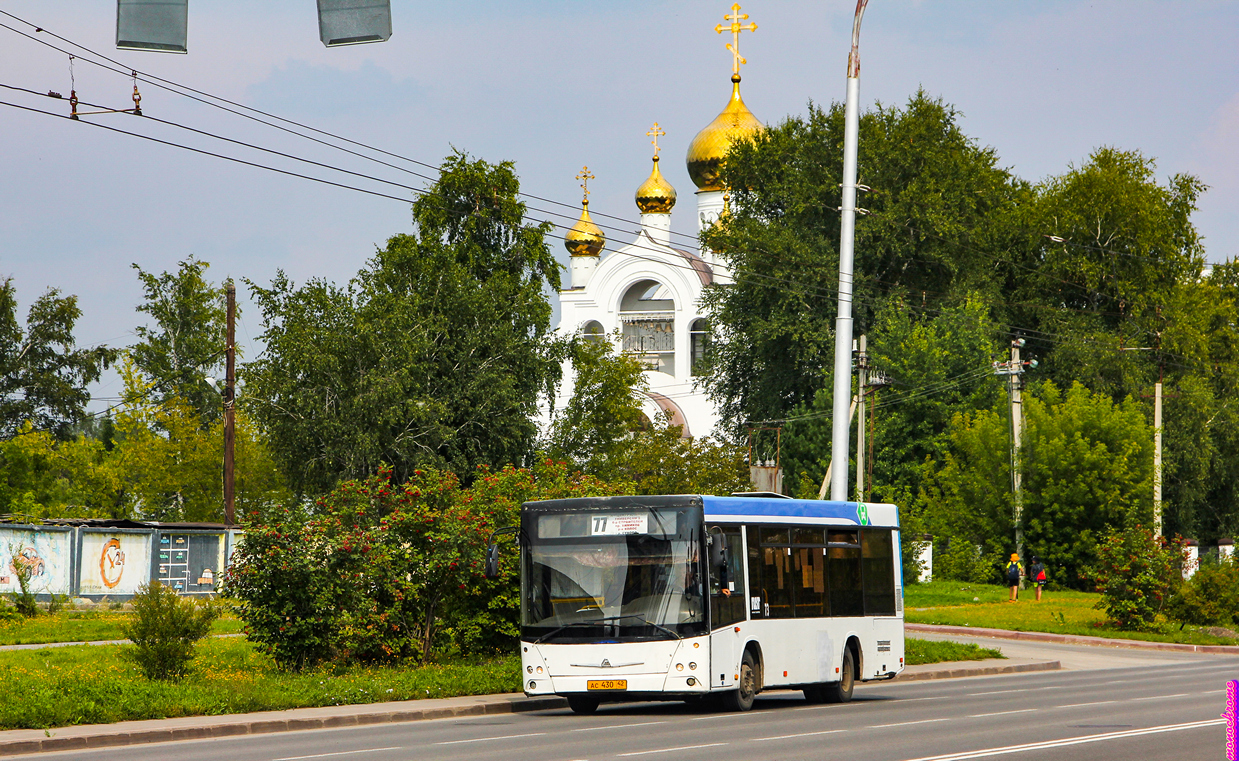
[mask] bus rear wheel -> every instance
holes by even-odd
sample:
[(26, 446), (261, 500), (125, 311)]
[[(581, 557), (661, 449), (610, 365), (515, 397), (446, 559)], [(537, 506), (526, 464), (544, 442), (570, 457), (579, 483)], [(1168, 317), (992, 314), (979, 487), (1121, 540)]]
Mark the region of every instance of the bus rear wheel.
[(826, 703), (845, 703), (850, 701), (853, 693), (855, 682), (855, 669), (852, 651), (849, 647), (844, 653), (840, 681), (820, 686)]
[(737, 689), (723, 694), (723, 703), (728, 710), (741, 712), (750, 710), (753, 705), (758, 688), (757, 681), (757, 671), (755, 661), (750, 651), (746, 651), (743, 655), (741, 662)]
[(600, 699), (598, 698), (585, 695), (568, 695), (567, 700), (569, 707), (574, 713), (584, 715), (594, 714), (597, 710), (600, 704)]

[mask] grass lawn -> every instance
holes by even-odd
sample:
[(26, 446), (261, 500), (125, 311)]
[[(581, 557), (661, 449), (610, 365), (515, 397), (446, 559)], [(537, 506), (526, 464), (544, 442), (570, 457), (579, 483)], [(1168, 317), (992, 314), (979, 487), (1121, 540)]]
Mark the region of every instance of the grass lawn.
[(0, 653), (0, 729), (37, 728), (199, 715), (215, 715), (281, 709), (510, 692), (521, 690), (519, 659), (514, 656), (487, 661), (422, 667), (322, 669), (295, 674), (278, 671), (270, 659), (260, 654), (243, 638), (206, 640), (200, 647), (195, 672), (181, 683), (151, 682), (119, 655), (124, 646), (82, 646)]
[(905, 665), (916, 665), (960, 661), (979, 660), (1005, 657), (999, 650), (984, 648), (974, 644), (964, 644), (952, 642), (931, 641), (907, 637), (905, 641)]
[[(114, 611), (62, 611), (52, 615), (44, 614), (31, 619), (22, 618), (0, 622), (0, 645), (109, 640), (124, 639), (121, 629), (132, 614), (128, 612)], [(214, 622), (211, 633), (220, 634), (240, 632), (243, 625), (237, 618), (225, 617)]]
[(1018, 602), (1008, 602), (1009, 588), (995, 585), (973, 584), (951, 581), (935, 581), (930, 583), (908, 585), (904, 591), (905, 620), (909, 623), (939, 624), (1156, 641), (1201, 644), (1239, 645), (1239, 640), (1212, 636), (1192, 626), (1179, 630), (1178, 625), (1169, 625), (1164, 632), (1123, 632), (1104, 625), (1105, 613), (1094, 608), (1101, 595), (1074, 591), (1045, 591), (1041, 602), (1035, 601), (1035, 590), (1021, 590)]

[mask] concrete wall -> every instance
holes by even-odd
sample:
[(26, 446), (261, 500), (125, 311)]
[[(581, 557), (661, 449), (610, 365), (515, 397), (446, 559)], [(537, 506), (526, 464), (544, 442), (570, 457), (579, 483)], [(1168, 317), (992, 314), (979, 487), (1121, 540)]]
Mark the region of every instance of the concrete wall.
[(19, 591), (14, 569), (19, 562), (32, 568), (31, 591), (45, 598), (53, 594), (90, 598), (127, 599), (137, 592), (140, 586), (155, 578), (184, 594), (215, 594), (222, 580), (223, 572), (244, 533), (236, 530), (212, 529), (180, 529), (172, 527), (130, 528), (67, 527), (0, 524), (0, 593)]

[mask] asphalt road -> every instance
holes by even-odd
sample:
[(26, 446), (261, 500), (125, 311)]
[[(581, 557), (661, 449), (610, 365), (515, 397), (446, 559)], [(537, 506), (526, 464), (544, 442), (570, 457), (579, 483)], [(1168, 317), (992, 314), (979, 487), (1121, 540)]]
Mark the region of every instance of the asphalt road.
[[(858, 686), (853, 702), (845, 705), (808, 706), (797, 692), (761, 695), (754, 710), (745, 714), (716, 713), (678, 703), (652, 703), (605, 706), (594, 716), (575, 716), (566, 710), (148, 745), (44, 755), (106, 761), (190, 761), (224, 759), (231, 761), (435, 761), (441, 759), (476, 759), (500, 761), (556, 761), (659, 758), (673, 760), (864, 758), (868, 761), (903, 761), (1004, 757), (1035, 761), (1221, 758), (1224, 745), (1223, 709), (1225, 680), (1239, 678), (1239, 658), (1149, 655), (1148, 663), (1006, 676)], [(1140, 661), (1130, 650), (1112, 656)]]

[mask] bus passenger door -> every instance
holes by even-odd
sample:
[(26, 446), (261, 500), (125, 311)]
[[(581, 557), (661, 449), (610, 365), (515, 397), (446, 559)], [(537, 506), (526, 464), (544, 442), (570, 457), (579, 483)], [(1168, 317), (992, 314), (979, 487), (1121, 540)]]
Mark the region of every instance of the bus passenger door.
[(710, 686), (714, 688), (734, 686), (739, 665), (741, 632), (736, 631), (737, 625), (745, 620), (746, 586), (743, 574), (743, 546), (739, 527), (708, 527), (711, 539), (710, 592), (712, 629), (709, 658)]

